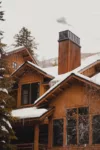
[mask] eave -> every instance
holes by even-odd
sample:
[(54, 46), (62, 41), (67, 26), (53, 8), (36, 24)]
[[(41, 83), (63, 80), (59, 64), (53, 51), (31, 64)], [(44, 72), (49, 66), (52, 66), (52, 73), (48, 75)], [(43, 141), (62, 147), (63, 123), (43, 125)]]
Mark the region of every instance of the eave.
[(25, 124), (23, 125), (27, 124), (32, 125), (37, 123), (41, 123), (47, 118), (52, 115), (55, 109), (53, 108), (55, 107), (51, 108), (41, 116), (40, 117), (30, 118), (22, 118), (24, 119), (20, 118), (22, 119), (19, 118), (15, 119), (13, 126), (20, 125)]
[(98, 60), (96, 61), (91, 64), (87, 66), (82, 69), (81, 68), (78, 72), (82, 74), (83, 72), (92, 67), (100, 63), (100, 60)]
[(66, 87), (68, 88), (74, 83), (69, 82), (73, 79), (77, 79), (77, 80), (89, 85), (98, 89), (100, 89), (100, 85), (97, 84), (90, 81), (86, 79), (81, 77), (82, 76), (75, 75), (77, 74), (72, 73), (71, 75), (66, 78), (62, 81), (57, 84), (57, 86), (53, 86), (55, 87), (50, 89), (52, 90), (49, 90), (45, 93), (47, 94), (42, 95), (39, 99), (40, 100), (36, 100), (38, 101), (34, 104), (35, 107), (39, 106), (38, 107), (44, 104), (45, 103), (49, 102), (50, 100), (56, 97), (57, 97), (57, 95), (61, 92), (63, 92)]
[(43, 68), (39, 69), (41, 68), (37, 66), (34, 64), (30, 64), (32, 63), (28, 61), (26, 62), (15, 71), (11, 76), (15, 78), (17, 78), (23, 75), (24, 73), (25, 71), (26, 73), (25, 67), (30, 67), (32, 72), (32, 70), (35, 71), (36, 74), (36, 72), (42, 75), (47, 78), (51, 79), (55, 78), (54, 77), (48, 74), (44, 71), (41, 69)]
[(15, 50), (10, 51), (5, 54), (8, 54), (4, 56), (6, 57), (10, 55), (18, 53), (22, 55), (24, 59), (24, 61), (30, 61), (37, 65), (38, 65), (37, 61), (35, 60), (34, 55), (32, 58), (32, 56), (26, 47), (23, 46)]

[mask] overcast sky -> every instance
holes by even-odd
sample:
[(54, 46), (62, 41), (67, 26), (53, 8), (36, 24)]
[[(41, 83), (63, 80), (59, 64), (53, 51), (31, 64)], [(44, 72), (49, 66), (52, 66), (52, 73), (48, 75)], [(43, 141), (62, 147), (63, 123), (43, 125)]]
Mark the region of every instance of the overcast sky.
[[(15, 34), (19, 32), (20, 29), (24, 26), (28, 28), (32, 33), (32, 35), (37, 39), (35, 40), (39, 43), (38, 50), (41, 56), (45, 56), (43, 57), (48, 58), (54, 57), (58, 55), (58, 32), (69, 29), (79, 36), (81, 40), (82, 52), (100, 52), (100, 0), (2, 0), (2, 8), (5, 12), (5, 16), (3, 17), (7, 20), (6, 21), (2, 23), (0, 28), (5, 32), (4, 37), (4, 42), (8, 44), (9, 45), (13, 43), (14, 42), (13, 38)], [(62, 17), (63, 17), (65, 18), (67, 23), (71, 25), (72, 26), (68, 26), (67, 24), (62, 24), (57, 22), (57, 18), (58, 19)]]

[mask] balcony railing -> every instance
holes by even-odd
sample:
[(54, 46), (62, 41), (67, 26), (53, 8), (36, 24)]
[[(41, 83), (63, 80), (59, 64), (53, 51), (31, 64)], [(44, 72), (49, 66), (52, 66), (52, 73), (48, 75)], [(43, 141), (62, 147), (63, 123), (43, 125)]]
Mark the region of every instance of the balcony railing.
[[(17, 150), (34, 150), (34, 143), (26, 143), (28, 144), (24, 143), (26, 144), (16, 144), (16, 146)], [(47, 150), (47, 145), (41, 144), (39, 144), (39, 150)]]

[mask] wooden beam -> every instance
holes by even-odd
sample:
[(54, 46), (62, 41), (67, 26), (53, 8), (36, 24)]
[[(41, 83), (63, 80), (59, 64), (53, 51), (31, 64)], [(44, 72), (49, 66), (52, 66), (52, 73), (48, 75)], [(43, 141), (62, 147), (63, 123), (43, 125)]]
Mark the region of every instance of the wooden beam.
[(57, 96), (54, 94), (51, 95), (55, 98)]
[(52, 117), (49, 117), (48, 130), (49, 131), (48, 134), (48, 149), (51, 149), (52, 147), (52, 135), (53, 137), (52, 133), (53, 129), (52, 122)]
[(48, 100), (46, 99), (43, 101), (48, 102)]
[(33, 144), (34, 142), (34, 150), (39, 150), (39, 125), (37, 123), (34, 128), (34, 139)]
[(60, 87), (59, 89), (62, 93), (64, 90), (64, 89)]

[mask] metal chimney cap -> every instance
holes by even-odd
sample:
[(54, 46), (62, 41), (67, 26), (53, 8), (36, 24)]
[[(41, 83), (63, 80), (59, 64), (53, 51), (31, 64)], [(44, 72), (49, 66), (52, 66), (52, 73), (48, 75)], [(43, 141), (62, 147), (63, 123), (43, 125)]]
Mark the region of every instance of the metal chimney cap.
[(58, 42), (65, 41), (66, 40), (70, 40), (79, 46), (80, 46), (80, 38), (70, 31), (68, 30), (63, 31), (59, 32), (59, 38)]

